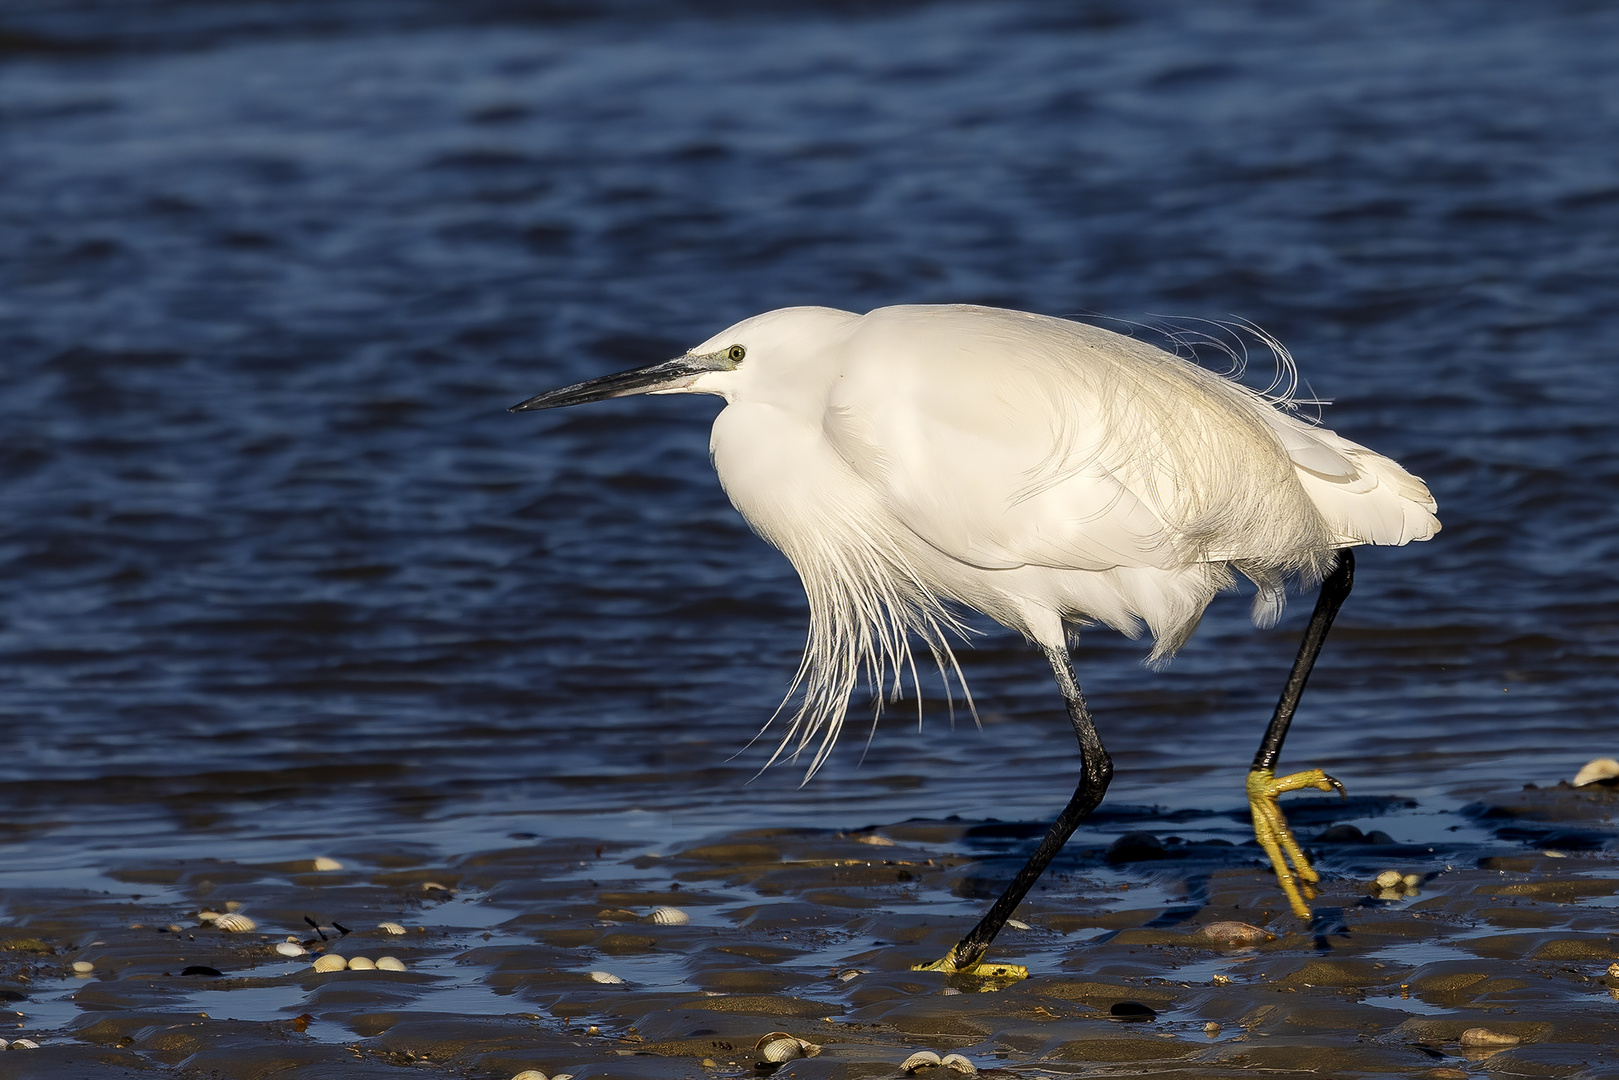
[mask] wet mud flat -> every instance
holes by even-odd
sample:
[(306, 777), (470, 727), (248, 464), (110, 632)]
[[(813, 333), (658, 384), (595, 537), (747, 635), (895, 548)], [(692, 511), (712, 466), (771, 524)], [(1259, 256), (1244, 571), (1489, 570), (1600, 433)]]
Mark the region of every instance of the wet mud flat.
[[(1619, 791), (1560, 788), (1497, 794), (1468, 805), (1450, 840), (1398, 845), (1383, 831), (1347, 823), (1410, 811), (1400, 800), (1299, 800), (1291, 816), (1328, 877), (1309, 928), (1292, 917), (1252, 847), (1210, 834), (1240, 835), (1240, 816), (1113, 811), (1109, 843), (1074, 846), (997, 942), (993, 958), (1027, 964), (1032, 977), (1003, 987), (909, 969), (944, 954), (1010, 873), (1038, 827), (991, 822), (910, 821), (848, 831), (742, 829), (673, 851), (648, 851), (629, 838), (540, 839), (516, 834), (509, 846), (450, 857), (397, 844), (335, 851), (319, 862), (122, 864), (109, 872), (108, 891), (16, 890), (0, 932), (0, 1035), (38, 1044), (0, 1052), (0, 1077), (396, 1077), (402, 1074), (507, 1079), (524, 1070), (585, 1077), (897, 1078), (913, 1053), (960, 1054), (953, 1067), (922, 1064), (911, 1075), (960, 1078), (966, 1070), (1028, 1076), (1234, 1076), (1255, 1069), (1322, 1076), (1612, 1076), (1619, 1067), (1619, 861), (1612, 848)], [(763, 1053), (775, 1032), (803, 1041), (797, 1050)], [(355, 971), (348, 964), (387, 956), (400, 963)], [(317, 971), (315, 960), (342, 956), (342, 970)]]

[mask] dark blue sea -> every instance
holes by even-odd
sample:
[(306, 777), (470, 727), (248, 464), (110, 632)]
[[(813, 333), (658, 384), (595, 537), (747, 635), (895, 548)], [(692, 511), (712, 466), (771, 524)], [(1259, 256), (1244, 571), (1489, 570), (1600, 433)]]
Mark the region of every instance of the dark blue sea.
[[(633, 398), (566, 412), (509, 416), (507, 407), (544, 389), (675, 355), (742, 317), (780, 306), (971, 302), (1100, 319), (1251, 320), (1290, 347), (1327, 424), (1426, 478), (1446, 528), (1430, 543), (1361, 552), (1358, 584), (1317, 668), (1283, 765), (1327, 767), (1355, 793), (1415, 800), (1416, 810), (1377, 825), (1420, 844), (1480, 791), (1555, 784), (1591, 758), (1619, 754), (1619, 198), (1619, 8), (1581, 2), (782, 3), (99, 0), (3, 0), (0, 20), (0, 883), (97, 882), (130, 859), (291, 859), (389, 838), (452, 854), (520, 835), (632, 837), (653, 849), (756, 823), (848, 828), (921, 816), (1040, 821), (1066, 801), (1078, 763), (1045, 663), (1019, 639), (985, 622), (960, 657), (981, 712), (981, 728), (924, 678), (922, 731), (912, 701), (895, 706), (868, 741), (861, 721), (811, 783), (751, 741), (796, 670), (808, 613), (795, 573), (731, 509), (706, 460), (715, 398)], [(1075, 660), (1118, 770), (1111, 804), (1236, 811), (1246, 770), (1312, 602), (1302, 597), (1277, 629), (1256, 632), (1230, 596), (1167, 671), (1145, 669), (1142, 644), (1088, 630)]]

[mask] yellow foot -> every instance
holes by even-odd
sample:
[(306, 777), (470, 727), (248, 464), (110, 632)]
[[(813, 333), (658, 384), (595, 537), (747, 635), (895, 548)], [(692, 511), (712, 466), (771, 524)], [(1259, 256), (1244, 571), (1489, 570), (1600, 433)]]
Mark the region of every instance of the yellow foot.
[(965, 966), (960, 966), (955, 962), (953, 952), (944, 958), (929, 964), (913, 965), (912, 970), (941, 972), (949, 975), (964, 976), (979, 980), (985, 984), (980, 988), (986, 990), (998, 989), (1028, 977), (1028, 969), (1022, 965), (985, 962), (981, 961)]
[(1314, 898), (1319, 877), (1303, 853), (1288, 827), (1279, 803), (1279, 796), (1284, 793), (1309, 788), (1345, 794), (1344, 785), (1318, 768), (1278, 778), (1269, 770), (1254, 769), (1249, 772), (1246, 785), (1256, 837), (1273, 865), (1278, 879), (1294, 912), (1299, 918), (1308, 920), (1311, 912), (1304, 900)]

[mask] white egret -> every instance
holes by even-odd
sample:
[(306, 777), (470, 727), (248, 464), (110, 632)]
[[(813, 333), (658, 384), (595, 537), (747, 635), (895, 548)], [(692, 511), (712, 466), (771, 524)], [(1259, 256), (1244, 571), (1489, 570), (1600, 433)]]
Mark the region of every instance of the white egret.
[(1323, 583), (1305, 638), (1247, 780), (1255, 831), (1295, 912), (1306, 919), (1318, 877), (1288, 829), (1277, 796), (1297, 789), (1344, 790), (1319, 768), (1276, 778), (1273, 768), (1310, 670), (1353, 577), (1352, 546), (1426, 540), (1440, 528), (1427, 487), (1393, 461), (1294, 415), (1286, 404), (1133, 338), (1059, 318), (973, 306), (900, 306), (857, 314), (811, 306), (776, 310), (741, 321), (678, 358), (540, 394), (512, 411), (552, 408), (638, 393), (702, 393), (726, 399), (712, 429), (711, 456), (725, 491), (750, 526), (787, 556), (801, 576), (810, 605), (810, 636), (794, 686), (805, 692), (778, 751), (809, 751), (811, 773), (827, 758), (862, 672), (879, 693), (911, 665), (910, 640), (919, 637), (944, 671), (959, 677), (946, 635), (959, 627), (951, 605), (975, 608), (1038, 644), (1050, 663), (1079, 743), (1082, 774), (1074, 794), (1028, 862), (977, 926), (932, 969), (1017, 975), (1021, 968), (980, 963), (989, 943), (1070, 835), (1102, 799), (1113, 770), (1072, 670), (1066, 625), (1102, 623), (1133, 636), (1150, 630), (1153, 661), (1167, 658), (1188, 638), (1213, 596), (1244, 576), (1257, 585), (1254, 620), (1274, 623), (1288, 582)]

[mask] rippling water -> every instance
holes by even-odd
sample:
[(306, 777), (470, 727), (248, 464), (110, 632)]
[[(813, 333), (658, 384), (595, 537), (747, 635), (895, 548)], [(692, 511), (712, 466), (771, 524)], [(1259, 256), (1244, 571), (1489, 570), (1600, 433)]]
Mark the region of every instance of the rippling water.
[[(785, 5), (766, 15), (736, 4), (527, 9), (495, 4), (24, 3), (0, 10), (0, 779), (9, 868), (95, 868), (139, 850), (209, 853), (318, 848), (343, 834), (396, 834), (455, 849), (510, 832), (624, 828), (667, 839), (754, 820), (849, 826), (922, 814), (1042, 818), (1072, 785), (1071, 738), (1038, 655), (991, 625), (962, 656), (985, 722), (950, 727), (939, 687), (926, 687), (924, 732), (900, 705), (863, 749), (854, 735), (809, 786), (747, 744), (793, 673), (807, 615), (795, 575), (730, 509), (705, 460), (712, 399), (631, 399), (552, 416), (507, 416), (508, 404), (561, 383), (673, 355), (743, 316), (782, 305), (970, 301), (1048, 312), (1253, 319), (1291, 346), (1330, 426), (1404, 462), (1434, 489), (1447, 530), (1429, 544), (1367, 553), (1283, 761), (1328, 766), (1352, 787), (1450, 807), (1472, 787), (1555, 781), (1616, 746), (1619, 327), (1619, 75), (1611, 62), (1619, 11), (1586, 3), (992, 4)], [(1120, 769), (1113, 800), (1174, 806), (1231, 807), (1310, 602), (1270, 632), (1247, 627), (1244, 600), (1224, 599), (1167, 673), (1140, 667), (1141, 647), (1105, 632), (1086, 634), (1079, 671)]]

